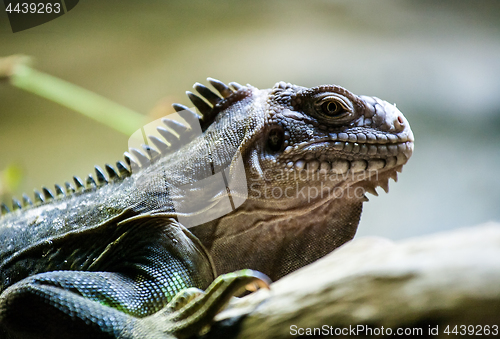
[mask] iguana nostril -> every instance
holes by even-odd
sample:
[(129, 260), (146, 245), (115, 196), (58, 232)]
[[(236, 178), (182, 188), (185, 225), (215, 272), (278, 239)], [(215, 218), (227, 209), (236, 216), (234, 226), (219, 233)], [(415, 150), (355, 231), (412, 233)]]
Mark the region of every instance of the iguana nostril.
[(404, 130), (405, 126), (403, 117), (400, 115), (398, 115), (394, 122), (394, 126), (398, 133)]

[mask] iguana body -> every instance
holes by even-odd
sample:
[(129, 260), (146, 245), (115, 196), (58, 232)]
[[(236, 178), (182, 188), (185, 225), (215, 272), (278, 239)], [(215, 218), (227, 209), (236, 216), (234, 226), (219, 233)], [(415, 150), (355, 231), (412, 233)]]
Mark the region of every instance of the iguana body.
[[(322, 86), (310, 89), (280, 82), (271, 89), (262, 90), (232, 83), (233, 90), (216, 80), (209, 79), (222, 98), (197, 83), (194, 87), (211, 105), (193, 94), (188, 94), (201, 113), (201, 118), (181, 105), (173, 105), (186, 122), (184, 126), (169, 120), (165, 122), (176, 134), (159, 128), (167, 143), (157, 138), (149, 138), (159, 151), (145, 146), (147, 156), (133, 149), (136, 161), (126, 153), (127, 166), (118, 162), (119, 175), (107, 165), (109, 180), (97, 169), (97, 183), (89, 176), (86, 188), (75, 191), (68, 183), (66, 196), (58, 186), (56, 198), (47, 190), (34, 196), (38, 203), (5, 215), (0, 220), (0, 279), (0, 322), (5, 333), (12, 337), (78, 337), (113, 337), (148, 338), (189, 335), (201, 331), (237, 288), (253, 282), (261, 283), (264, 277), (250, 270), (222, 277), (201, 300), (166, 306), (174, 296), (187, 287), (207, 288), (219, 274), (244, 269), (252, 269), (264, 273), (274, 280), (319, 258), (353, 237), (359, 221), (365, 190), (372, 192), (377, 185), (387, 188), (387, 182), (407, 161), (413, 151), (413, 137), (407, 121), (395, 107), (376, 98), (355, 95), (337, 86)], [(196, 223), (188, 230), (175, 219), (191, 221), (220, 208), (227, 197), (226, 186), (201, 189), (196, 183), (223, 171), (230, 182), (237, 173), (236, 159), (242, 159), (246, 181), (230, 191), (231, 203), (245, 201), (232, 212)], [(207, 204), (183, 213), (194, 201), (193, 196)], [(204, 133), (197, 136), (192, 132), (199, 122)]]

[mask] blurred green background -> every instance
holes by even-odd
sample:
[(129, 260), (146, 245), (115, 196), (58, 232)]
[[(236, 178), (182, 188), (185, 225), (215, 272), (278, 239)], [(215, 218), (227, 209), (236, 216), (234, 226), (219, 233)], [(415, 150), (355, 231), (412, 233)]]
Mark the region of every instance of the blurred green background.
[[(500, 1), (363, 0), (193, 1), (82, 0), (72, 11), (49, 23), (15, 34), (11, 32), (5, 13), (0, 13), (0, 57), (20, 53), (35, 57), (36, 68), (95, 92), (154, 119), (172, 112), (168, 105), (173, 102), (189, 103), (184, 94), (196, 81), (205, 82), (207, 76), (266, 88), (281, 80), (305, 86), (333, 83), (343, 86), (358, 94), (374, 95), (397, 104), (410, 122), (416, 138), (415, 154), (401, 175), (398, 185), (391, 182), (391, 193), (372, 198), (365, 206), (358, 235), (378, 235), (396, 239), (482, 223), (500, 219)], [(0, 82), (0, 176), (20, 185), (0, 188), (4, 200), (16, 195), (67, 181), (74, 175), (84, 176), (91, 172), (94, 164), (102, 165), (120, 160), (127, 146), (127, 137), (70, 110)]]

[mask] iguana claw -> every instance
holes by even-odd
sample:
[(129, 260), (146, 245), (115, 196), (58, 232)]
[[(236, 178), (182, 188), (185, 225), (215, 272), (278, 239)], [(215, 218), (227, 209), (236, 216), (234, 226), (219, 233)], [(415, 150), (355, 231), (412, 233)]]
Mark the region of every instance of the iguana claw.
[(207, 331), (213, 319), (226, 305), (233, 296), (237, 295), (244, 290), (254, 291), (258, 288), (269, 288), (270, 280), (266, 275), (256, 271), (247, 269), (225, 274), (220, 276), (209, 286), (205, 292), (197, 289), (191, 288), (182, 291), (162, 310), (151, 316), (141, 319), (142, 325), (150, 327), (157, 327), (160, 322), (165, 325), (165, 334), (171, 335), (177, 338), (187, 338), (201, 333)]

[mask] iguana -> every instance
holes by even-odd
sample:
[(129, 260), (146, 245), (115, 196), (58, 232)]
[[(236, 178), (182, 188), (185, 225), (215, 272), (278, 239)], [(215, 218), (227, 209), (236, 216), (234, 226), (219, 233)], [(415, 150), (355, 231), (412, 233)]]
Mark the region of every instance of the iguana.
[[(158, 129), (163, 138), (151, 136), (143, 152), (133, 148), (115, 167), (106, 164), (107, 176), (96, 166), (96, 179), (89, 175), (85, 184), (75, 176), (75, 185), (55, 186), (55, 195), (47, 188), (35, 193), (35, 204), (25, 195), (22, 203), (14, 198), (12, 212), (3, 204), (0, 222), (0, 329), (7, 338), (155, 338), (188, 337), (206, 330), (215, 315), (233, 295), (246, 286), (268, 286), (268, 277), (275, 280), (321, 257), (352, 238), (357, 228), (366, 192), (376, 193), (375, 188), (380, 186), (387, 191), (389, 178), (395, 179), (413, 152), (413, 136), (408, 122), (396, 107), (375, 97), (358, 96), (334, 84), (308, 88), (280, 82), (270, 89), (260, 90), (249, 85), (228, 84), (208, 78), (217, 93), (198, 83), (194, 87), (201, 96), (187, 93), (201, 115), (179, 104), (172, 105), (185, 122), (166, 119)], [(223, 174), (223, 185), (207, 180), (219, 173)], [(226, 211), (223, 203), (229, 200), (232, 208)], [(201, 128), (201, 134), (194, 133), (197, 125)]]

